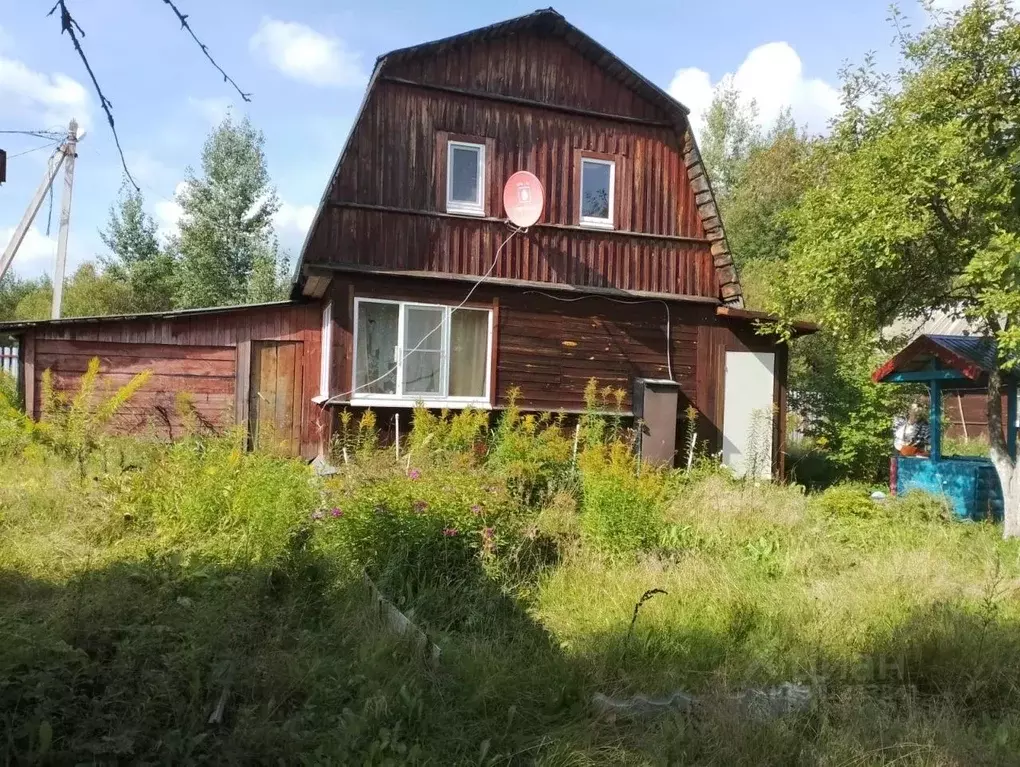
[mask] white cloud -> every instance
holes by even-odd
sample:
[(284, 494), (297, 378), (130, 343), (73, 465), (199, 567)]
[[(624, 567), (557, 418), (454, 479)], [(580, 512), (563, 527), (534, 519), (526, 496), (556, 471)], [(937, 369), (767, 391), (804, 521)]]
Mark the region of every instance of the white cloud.
[(968, 5), (972, 0), (932, 0), (932, 6), (936, 9), (948, 11), (956, 11), (961, 9)]
[(345, 42), (339, 38), (323, 34), (305, 25), (295, 22), (287, 22), (265, 17), (249, 42), (249, 47), (252, 52), (264, 57), (278, 70), (291, 78), (319, 86), (354, 87), (362, 85), (366, 78), (360, 54), (349, 50)]
[(233, 103), (229, 98), (223, 97), (215, 97), (203, 98), (189, 97), (188, 101), (190, 107), (200, 115), (213, 127), (219, 126), (232, 108)]
[(302, 239), (314, 220), (317, 209), (315, 205), (296, 205), (283, 201), (274, 217), (274, 225), (281, 236), (288, 234), (298, 235)]
[[(53, 274), (57, 244), (55, 235), (47, 236), (33, 226), (27, 232), (11, 265), (11, 270), (21, 276), (26, 277), (35, 277), (45, 273)], [(5, 250), (14, 234), (15, 227), (0, 228), (0, 254)], [(77, 260), (69, 257), (69, 261), (74, 262)]]
[(155, 219), (160, 232), (163, 237), (167, 237), (175, 233), (179, 222), (183, 215), (183, 210), (177, 199), (188, 189), (188, 182), (180, 181), (175, 187), (173, 199), (157, 200), (152, 206)]
[(61, 73), (49, 74), (34, 71), (22, 62), (12, 58), (0, 56), (0, 118), (22, 122), (31, 120), (30, 128), (63, 128), (73, 116), (83, 128), (88, 125), (89, 113), (89, 96), (85, 87), (75, 79)]
[(691, 109), (691, 119), (696, 131), (701, 129), (715, 89), (723, 82), (731, 82), (744, 98), (756, 101), (762, 127), (769, 127), (784, 108), (790, 107), (797, 124), (806, 124), (812, 131), (821, 131), (826, 127), (827, 121), (840, 111), (839, 91), (824, 80), (804, 77), (803, 63), (796, 51), (787, 42), (772, 42), (753, 48), (735, 73), (728, 73), (714, 84), (707, 72), (696, 68), (679, 69), (668, 86), (669, 93)]

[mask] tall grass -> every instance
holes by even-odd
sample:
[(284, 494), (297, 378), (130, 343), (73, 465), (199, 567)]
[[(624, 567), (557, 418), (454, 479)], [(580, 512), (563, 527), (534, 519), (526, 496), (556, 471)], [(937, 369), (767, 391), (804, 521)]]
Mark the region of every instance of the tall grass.
[[(990, 525), (951, 523), (940, 500), (918, 494), (875, 504), (864, 487), (844, 486), (809, 497), (796, 488), (735, 481), (704, 460), (679, 473), (640, 466), (630, 452), (631, 436), (595, 384), (601, 403), (575, 426), (554, 415), (528, 415), (513, 407), (493, 429), (479, 414), (420, 414), (400, 463), (378, 445), (374, 422), (349, 420), (338, 446), (340, 473), (323, 481), (301, 463), (242, 449), (240, 435), (192, 436), (172, 445), (102, 442), (82, 482), (77, 460), (29, 434), (0, 456), (0, 759), (7, 763), (438, 764), (1015, 765), (1020, 719), (1019, 551)], [(696, 711), (610, 717), (591, 704), (594, 694), (668, 696), (680, 689), (703, 701)], [(813, 690), (809, 708), (777, 718), (754, 716), (733, 697), (743, 689), (800, 683)], [(365, 575), (442, 650), (436, 666), (413, 643), (391, 633), (363, 581)], [(635, 603), (652, 588), (661, 592), (635, 612)]]

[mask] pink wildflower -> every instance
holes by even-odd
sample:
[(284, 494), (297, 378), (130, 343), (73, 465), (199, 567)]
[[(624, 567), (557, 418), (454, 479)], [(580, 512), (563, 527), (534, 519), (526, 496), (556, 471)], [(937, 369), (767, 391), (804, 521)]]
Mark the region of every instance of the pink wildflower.
[(334, 507), (331, 512), (331, 516), (335, 518), (339, 518), (344, 516), (343, 510), (337, 507)]
[(442, 532), (445, 537), (454, 537), (458, 535), (458, 531), (456, 528), (446, 527)]

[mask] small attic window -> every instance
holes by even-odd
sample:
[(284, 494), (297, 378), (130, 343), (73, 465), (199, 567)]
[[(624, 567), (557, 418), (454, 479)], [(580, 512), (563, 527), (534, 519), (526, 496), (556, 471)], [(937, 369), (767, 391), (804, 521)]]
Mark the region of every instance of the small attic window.
[(614, 161), (591, 158), (581, 158), (580, 223), (584, 226), (613, 228), (614, 188), (615, 165)]
[(447, 212), (475, 215), (484, 215), (485, 145), (449, 140), (447, 156)]

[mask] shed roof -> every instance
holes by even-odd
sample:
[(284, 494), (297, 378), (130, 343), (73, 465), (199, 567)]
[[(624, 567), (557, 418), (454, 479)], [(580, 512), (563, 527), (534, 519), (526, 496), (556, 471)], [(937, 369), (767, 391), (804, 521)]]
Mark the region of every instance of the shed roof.
[(377, 87), (383, 68), (389, 63), (409, 60), (421, 56), (435, 55), (461, 45), (500, 38), (523, 32), (533, 31), (562, 39), (609, 74), (664, 111), (678, 134), (683, 137), (684, 160), (690, 182), (704, 178), (708, 199), (699, 204), (698, 213), (712, 245), (713, 261), (722, 286), (721, 302), (739, 308), (743, 307), (742, 291), (710, 180), (688, 120), (689, 109), (660, 87), (650, 81), (604, 46), (567, 21), (563, 15), (550, 7), (527, 14), (451, 36), (391, 51), (378, 57), (360, 106), (322, 196), (315, 216), (309, 228), (293, 273), (294, 295), (301, 294), (299, 285), (304, 276), (302, 268), (316, 228), (327, 206), (331, 187), (346, 157), (373, 90)]
[(996, 340), (991, 336), (926, 335), (918, 337), (873, 373), (872, 379), (878, 383), (888, 379), (895, 373), (908, 373), (939, 369), (957, 371), (968, 381), (977, 383), (999, 365)]
[(0, 323), (0, 332), (10, 332), (42, 326), (54, 326), (88, 324), (103, 322), (111, 322), (141, 320), (156, 320), (208, 315), (235, 313), (263, 308), (272, 308), (290, 305), (296, 306), (305, 302), (295, 300), (281, 301), (213, 307), (174, 310), (170, 311), (115, 315), (99, 315), (80, 317), (66, 317), (58, 319), (5, 321)]

